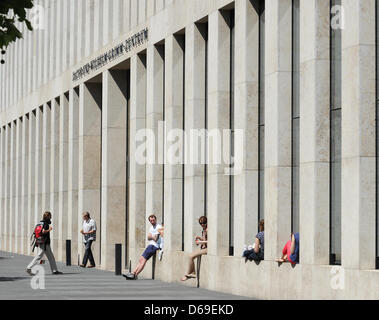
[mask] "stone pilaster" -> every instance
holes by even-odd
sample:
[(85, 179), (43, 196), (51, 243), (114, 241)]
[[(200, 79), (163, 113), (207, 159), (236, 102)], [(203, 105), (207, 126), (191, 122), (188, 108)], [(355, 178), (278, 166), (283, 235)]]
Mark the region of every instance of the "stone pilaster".
[(68, 136), (68, 193), (67, 220), (67, 238), (71, 240), (72, 259), (76, 260), (78, 252), (78, 246), (81, 247), (82, 240), (82, 236), (79, 232), (81, 228), (82, 219), (78, 209), (78, 188), (79, 178), (78, 174), (79, 162), (79, 88), (70, 89), (69, 94), (69, 106), (68, 115), (69, 119)]
[(376, 165), (376, 135), (375, 131), (376, 107), (376, 84), (375, 73), (376, 59), (375, 8), (376, 2), (372, 0), (342, 0), (345, 17), (345, 27), (342, 31), (342, 156), (341, 225), (341, 234), (342, 264), (344, 268), (367, 269), (375, 269), (376, 245), (376, 237), (375, 228), (376, 220), (375, 191), (376, 181), (375, 177)]
[(101, 264), (103, 268), (113, 269), (115, 261), (115, 244), (119, 243), (125, 246), (126, 218), (126, 197), (127, 191), (126, 187), (127, 161), (127, 116), (128, 108), (129, 82), (128, 75), (126, 70), (111, 70), (103, 72), (102, 129), (102, 168), (101, 217), (102, 224), (101, 233)]
[[(27, 186), (28, 194), (27, 222), (28, 230), (32, 230), (35, 223), (35, 179), (36, 175), (35, 170), (35, 150), (36, 144), (35, 140), (36, 134), (36, 114), (37, 110), (36, 110), (29, 113), (29, 136), (28, 165), (28, 182)], [(29, 245), (27, 254), (31, 254), (31, 248)]]
[(21, 232), (21, 226), (22, 222), (21, 215), (22, 215), (21, 208), (21, 201), (22, 171), (22, 166), (21, 162), (22, 158), (22, 129), (23, 125), (22, 118), (16, 119), (15, 133), (16, 137), (15, 138), (16, 143), (15, 156), (15, 194), (14, 198), (15, 202), (14, 209), (15, 219), (14, 223), (15, 227), (15, 236), (14, 234), (15, 241), (14, 252), (19, 254), (23, 252), (21, 252), (21, 246), (23, 234)]
[(150, 223), (147, 221), (147, 217), (152, 214), (155, 214), (159, 223), (162, 221), (163, 207), (163, 159), (162, 155), (163, 151), (163, 144), (162, 142), (163, 136), (159, 137), (159, 124), (163, 119), (164, 95), (164, 47), (151, 45), (147, 50), (147, 98), (146, 121), (146, 128), (154, 134), (153, 146), (155, 151), (154, 158), (148, 160), (146, 167), (146, 225), (147, 231), (150, 227)]
[(29, 165), (29, 115), (24, 115), (22, 122), (22, 147), (21, 158), (22, 156), (21, 165), (21, 238), (21, 245), (20, 252), (23, 254), (28, 254), (29, 241), (29, 237), (28, 235), (31, 228), (28, 224), (28, 214), (29, 210), (28, 205), (28, 200), (29, 192), (28, 187)]
[(265, 37), (266, 44), (265, 49), (266, 54), (265, 69), (265, 187), (265, 260), (273, 260), (281, 255), (282, 248), (290, 238), (291, 228), (291, 124), (291, 80), (292, 76), (291, 67), (291, 49), (292, 1), (288, 0), (279, 1), (273, 0), (266, 0), (265, 5), (265, 29), (267, 37)]
[(128, 245), (130, 253), (130, 258), (141, 253), (137, 250), (144, 248), (146, 235), (145, 229), (146, 203), (146, 164), (139, 161), (137, 150), (143, 147), (143, 143), (140, 139), (146, 139), (140, 136), (146, 128), (146, 87), (147, 83), (146, 66), (146, 55), (135, 55), (131, 58), (130, 79), (130, 135), (129, 139), (130, 147), (130, 166), (129, 215), (128, 226), (129, 234)]
[(61, 261), (62, 259), (62, 242), (60, 230), (63, 218), (59, 210), (59, 172), (60, 168), (59, 155), (59, 145), (60, 135), (59, 128), (61, 103), (59, 99), (53, 99), (51, 103), (51, 109), (49, 117), (50, 121), (50, 125), (49, 129), (50, 133), (49, 146), (48, 145), (49, 150), (46, 161), (49, 163), (49, 172), (45, 172), (49, 177), (48, 185), (47, 186), (49, 194), (49, 202), (46, 203), (46, 207), (48, 205), (53, 217), (54, 224), (52, 234), (52, 240), (56, 253), (56, 258)]
[(13, 120), (9, 125), (10, 132), (9, 135), (9, 151), (10, 149), (9, 158), (9, 178), (10, 176), (9, 185), (9, 218), (7, 227), (8, 231), (8, 252), (14, 252), (15, 244), (15, 189), (16, 163), (15, 159), (16, 141), (15, 129), (16, 125)]
[(183, 128), (184, 94), (184, 37), (172, 35), (165, 39), (165, 117), (167, 133), (166, 134), (166, 144), (164, 150), (166, 157), (166, 162), (164, 165), (164, 206), (165, 228), (165, 249), (173, 251), (178, 251), (182, 249), (182, 226), (184, 222), (182, 218), (183, 210), (183, 201), (182, 192), (184, 180), (183, 179), (183, 166), (184, 144)]
[[(78, 215), (78, 221), (82, 220), (82, 212), (89, 212), (92, 218), (94, 218), (97, 224), (97, 240), (94, 244), (94, 257), (97, 264), (100, 260), (101, 226), (101, 136), (102, 88), (101, 83), (84, 83), (80, 85), (79, 104), (79, 185), (78, 206), (79, 210)], [(83, 258), (83, 247), (79, 246), (79, 252)], [(81, 230), (81, 223), (79, 228)]]
[(208, 234), (208, 254), (214, 256), (225, 256), (229, 255), (229, 243), (230, 177), (226, 174), (229, 167), (227, 163), (230, 153), (230, 144), (229, 138), (223, 139), (223, 132), (230, 129), (230, 63), (231, 57), (230, 53), (231, 49), (230, 35), (231, 31), (230, 26), (230, 12), (224, 11), (215, 11), (209, 15), (209, 39), (208, 72), (208, 149), (207, 192)]
[(69, 163), (68, 159), (69, 129), (69, 93), (60, 95), (60, 103), (59, 108), (55, 112), (60, 114), (55, 116), (57, 120), (55, 124), (57, 127), (55, 128), (56, 136), (55, 135), (56, 146), (55, 144), (57, 160), (54, 172), (58, 172), (58, 194), (56, 193), (58, 204), (59, 219), (58, 236), (58, 246), (59, 250), (58, 254), (59, 260), (63, 261), (65, 258), (65, 243), (68, 238), (68, 205), (69, 207), (68, 199), (68, 167)]
[(301, 264), (329, 265), (329, 208), (330, 204), (329, 199), (330, 123), (330, 3), (322, 1), (311, 0), (309, 1), (300, 1), (300, 118), (300, 223), (301, 239), (300, 254)]
[[(185, 130), (187, 139), (185, 143), (186, 148), (185, 153), (186, 162), (185, 166), (184, 207), (184, 250), (189, 253), (193, 251), (196, 247), (194, 240), (201, 229), (197, 219), (205, 214), (205, 153), (206, 145), (205, 141), (206, 135), (205, 131), (206, 123), (205, 113), (206, 103), (206, 49), (207, 45), (206, 40), (206, 24), (190, 24), (186, 29), (186, 42), (185, 46), (186, 50), (185, 59), (185, 110), (184, 108)], [(195, 130), (200, 133), (200, 136), (196, 135), (193, 141), (191, 139), (191, 130)], [(199, 155), (195, 158), (195, 154)]]
[(234, 180), (234, 255), (239, 256), (242, 250), (244, 244), (251, 244), (254, 240), (255, 234), (258, 229), (258, 173), (258, 163), (259, 109), (259, 14), (253, 6), (250, 0), (236, 0), (235, 5), (235, 61), (234, 124), (235, 129), (243, 130), (243, 144), (239, 149), (236, 145), (235, 152), (242, 152), (243, 160), (243, 167), (242, 172), (236, 172)]

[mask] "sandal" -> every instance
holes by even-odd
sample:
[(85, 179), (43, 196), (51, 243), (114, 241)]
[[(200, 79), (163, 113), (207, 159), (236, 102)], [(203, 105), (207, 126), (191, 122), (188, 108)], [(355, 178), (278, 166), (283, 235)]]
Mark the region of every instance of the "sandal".
[(189, 275), (186, 274), (181, 280), (182, 281), (186, 281), (192, 278), (196, 278), (196, 275), (193, 274)]

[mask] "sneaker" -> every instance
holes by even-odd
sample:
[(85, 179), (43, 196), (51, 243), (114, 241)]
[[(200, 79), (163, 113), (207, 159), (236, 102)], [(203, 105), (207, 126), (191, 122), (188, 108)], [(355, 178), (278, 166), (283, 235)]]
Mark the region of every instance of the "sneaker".
[(31, 276), (35, 276), (35, 274), (31, 272), (33, 271), (30, 269), (26, 269), (26, 272)]
[(135, 274), (131, 273), (126, 274), (128, 275), (123, 275), (126, 279), (127, 280), (137, 280), (138, 278)]
[(163, 253), (162, 249), (158, 254), (159, 261), (163, 260), (162, 259)]
[(53, 275), (59, 275), (63, 274), (63, 273), (59, 271), (55, 271), (54, 270)]

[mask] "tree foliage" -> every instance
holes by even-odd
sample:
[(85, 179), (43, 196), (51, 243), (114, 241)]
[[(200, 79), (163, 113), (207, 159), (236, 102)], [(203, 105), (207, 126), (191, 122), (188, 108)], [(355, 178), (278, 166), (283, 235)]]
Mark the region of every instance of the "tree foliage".
[(25, 23), (28, 29), (31, 31), (33, 30), (31, 22), (27, 19), (26, 14), (26, 10), (33, 8), (34, 4), (33, 3), (34, 0), (0, 0), (0, 49), (5, 50), (9, 44), (23, 37), (21, 32), (16, 26), (17, 22)]

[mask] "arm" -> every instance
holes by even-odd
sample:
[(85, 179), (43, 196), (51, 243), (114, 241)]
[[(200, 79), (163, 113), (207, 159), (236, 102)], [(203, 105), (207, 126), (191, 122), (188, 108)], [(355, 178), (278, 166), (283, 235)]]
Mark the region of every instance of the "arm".
[(49, 229), (45, 230), (44, 228), (42, 232), (44, 234), (50, 233), (48, 232), (52, 231), (53, 228), (50, 226), (49, 225)]
[(259, 253), (260, 249), (260, 242), (258, 238), (255, 239), (255, 244), (254, 251), (255, 253)]
[(154, 236), (150, 233), (148, 233), (148, 240), (152, 240), (157, 241), (158, 236), (156, 236), (158, 235)]

